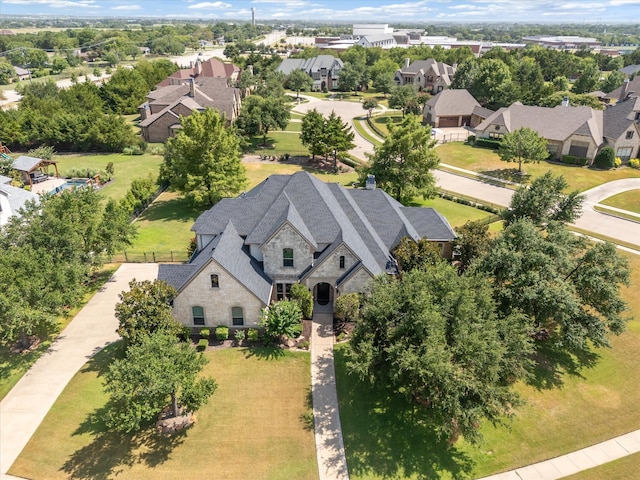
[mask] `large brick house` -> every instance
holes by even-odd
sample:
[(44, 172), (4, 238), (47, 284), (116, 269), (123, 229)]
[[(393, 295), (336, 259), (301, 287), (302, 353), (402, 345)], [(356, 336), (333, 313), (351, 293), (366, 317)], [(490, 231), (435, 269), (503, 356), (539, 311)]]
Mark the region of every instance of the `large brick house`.
[(432, 208), (404, 207), (370, 182), (367, 189), (347, 189), (336, 183), (324, 183), (305, 171), (290, 175), (273, 175), (251, 190), (235, 198), (223, 199), (197, 219), (193, 227), (197, 241), (197, 251), (186, 265), (166, 264), (160, 265), (158, 277), (174, 286), (178, 293), (173, 302), (173, 316), (185, 325), (192, 327), (225, 325), (232, 326), (254, 326), (259, 321), (261, 310), (272, 302), (286, 298), (292, 285), (299, 282), (311, 288), (316, 304), (331, 306), (338, 295), (364, 291), (372, 278), (377, 274), (397, 274), (397, 264), (390, 253), (403, 237), (426, 238), (440, 245), (443, 256), (450, 257), (455, 234), (446, 220)]
[(288, 75), (295, 69), (305, 71), (313, 80), (312, 90), (317, 91), (331, 90), (338, 88), (339, 75), (343, 65), (343, 61), (330, 55), (321, 55), (306, 59), (284, 59), (278, 67), (276, 71)]
[(164, 142), (181, 128), (180, 117), (190, 116), (193, 111), (203, 111), (207, 108), (213, 108), (224, 114), (226, 119), (229, 123), (235, 120), (239, 113), (241, 104), (241, 94), (239, 89), (229, 86), (226, 78), (216, 78), (205, 77), (196, 79), (190, 78), (187, 83), (162, 87), (149, 93), (146, 102), (138, 107), (141, 120), (139, 125), (143, 139), (147, 142)]
[(411, 84), (421, 91), (428, 92), (435, 94), (449, 87), (455, 74), (456, 68), (442, 62), (438, 62), (434, 59), (418, 60), (410, 63), (410, 59), (407, 58), (402, 69), (397, 70), (394, 77), (397, 84), (402, 85)]

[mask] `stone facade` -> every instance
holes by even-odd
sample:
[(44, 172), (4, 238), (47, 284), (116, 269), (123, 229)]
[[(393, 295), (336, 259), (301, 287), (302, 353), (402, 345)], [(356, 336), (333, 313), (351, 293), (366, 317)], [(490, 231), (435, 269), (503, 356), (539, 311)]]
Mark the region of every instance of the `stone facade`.
[(355, 272), (343, 283), (339, 289), (339, 294), (346, 294), (360, 292), (366, 292), (370, 283), (373, 278), (369, 272), (365, 269), (361, 267)]
[[(194, 277), (188, 286), (174, 299), (173, 312), (175, 318), (185, 325), (191, 327), (202, 327), (193, 324), (192, 307), (199, 306), (204, 309), (205, 327), (215, 327), (219, 325), (233, 326), (232, 317), (232, 307), (239, 307), (243, 308), (244, 326), (256, 326), (260, 320), (261, 310), (265, 305), (238, 281), (215, 262), (211, 261), (199, 274)], [(218, 288), (212, 287), (211, 275), (218, 275)]]
[[(267, 275), (275, 280), (286, 280), (297, 279), (302, 272), (313, 260), (313, 248), (302, 236), (302, 235), (287, 222), (263, 245), (261, 249), (263, 257), (264, 271)], [(293, 266), (284, 266), (283, 259), (283, 249), (288, 248), (293, 249)]]

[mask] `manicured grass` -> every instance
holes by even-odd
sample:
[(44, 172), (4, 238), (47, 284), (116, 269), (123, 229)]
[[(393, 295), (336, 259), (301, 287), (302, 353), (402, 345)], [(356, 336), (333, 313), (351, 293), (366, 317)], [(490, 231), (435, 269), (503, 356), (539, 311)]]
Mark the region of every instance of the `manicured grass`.
[[(494, 150), (474, 147), (458, 142), (451, 142), (438, 147), (437, 151), (442, 163), (501, 178), (520, 182), (520, 177), (512, 175), (510, 171), (517, 170), (519, 164), (502, 162)], [(556, 175), (563, 175), (570, 188), (584, 191), (607, 182), (623, 178), (640, 178), (640, 170), (628, 168), (622, 168), (606, 171), (558, 164), (546, 162), (523, 164), (523, 170), (528, 174), (525, 180), (538, 177), (550, 170)]]
[(640, 297), (636, 294), (640, 279), (640, 257), (622, 252), (632, 265), (632, 286), (623, 288), (623, 295), (630, 308), (629, 315), (635, 318), (621, 336), (612, 338), (612, 348), (597, 350), (597, 365), (572, 370), (568, 368), (546, 373), (546, 383), (516, 386), (528, 404), (517, 410), (515, 417), (508, 427), (481, 426), (486, 441), (476, 448), (462, 441), (448, 450), (436, 441), (433, 432), (421, 421), (423, 412), (388, 392), (363, 384), (346, 374), (344, 346), (337, 349), (336, 368), (340, 409), (346, 453), (352, 479), (413, 478), (458, 478), (468, 474), (475, 478), (515, 468), (576, 450), (633, 430), (640, 422), (640, 411), (637, 407), (637, 393), (640, 388), (640, 376), (634, 373), (640, 371), (640, 361), (637, 351), (640, 340)]
[(640, 214), (640, 190), (630, 190), (613, 196), (606, 199), (601, 202), (602, 204), (626, 210)]
[(397, 124), (401, 122), (403, 118), (402, 113), (397, 111), (392, 111), (383, 114), (372, 117), (371, 121), (380, 132), (383, 136), (387, 136), (389, 132), (387, 126), (389, 121), (395, 124)]
[(368, 141), (374, 145), (379, 145), (382, 143), (378, 139), (373, 137), (368, 130), (365, 130), (366, 118), (361, 118), (357, 119), (354, 119), (352, 124), (355, 130), (363, 137)]
[(102, 375), (113, 357), (121, 354), (121, 345), (115, 344), (100, 352), (72, 379), (11, 469), (11, 474), (34, 479), (90, 478), (183, 479), (221, 478), (236, 479), (318, 479), (313, 431), (305, 420), (309, 412), (310, 358), (308, 353), (295, 353), (263, 348), (227, 349), (205, 352), (210, 361), (203, 374), (214, 376), (219, 386), (205, 407), (198, 412), (196, 424), (187, 431), (170, 437), (158, 436), (150, 429), (138, 435), (127, 435), (106, 432), (98, 414), (107, 399), (102, 391)]
[(257, 154), (278, 155), (288, 153), (295, 155), (307, 155), (309, 150), (301, 144), (300, 136), (296, 134), (279, 131), (271, 132), (267, 135), (266, 147), (261, 136), (251, 138), (252, 149), (251, 153)]
[(119, 265), (106, 265), (97, 275), (89, 290), (80, 305), (57, 319), (58, 327), (58, 331), (50, 335), (35, 349), (29, 353), (21, 354), (12, 353), (7, 346), (0, 346), (0, 400), (2, 400), (6, 395), (27, 371), (47, 349), (60, 331), (64, 329), (82, 307), (114, 273)]
[(463, 225), (468, 221), (478, 221), (489, 217), (493, 214), (468, 206), (437, 197), (429, 200), (418, 200), (415, 204), (416, 206), (431, 207), (435, 209), (446, 218), (452, 227), (458, 227)]
[(130, 187), (132, 181), (141, 178), (147, 178), (150, 174), (155, 180), (157, 176), (159, 167), (163, 160), (162, 156), (149, 154), (139, 155), (107, 154), (82, 154), (57, 155), (59, 173), (63, 176), (69, 174), (73, 169), (80, 170), (89, 168), (96, 171), (104, 171), (109, 162), (114, 162), (114, 177), (112, 181), (101, 189), (101, 193), (108, 198), (118, 199), (123, 198)]
[(290, 121), (284, 131), (289, 132), (301, 132), (302, 128), (302, 122), (298, 121), (297, 122), (291, 121)]
[(636, 453), (598, 467), (592, 468), (570, 476), (564, 477), (564, 480), (599, 480), (603, 479), (612, 480), (627, 480), (637, 478), (640, 465), (640, 453)]

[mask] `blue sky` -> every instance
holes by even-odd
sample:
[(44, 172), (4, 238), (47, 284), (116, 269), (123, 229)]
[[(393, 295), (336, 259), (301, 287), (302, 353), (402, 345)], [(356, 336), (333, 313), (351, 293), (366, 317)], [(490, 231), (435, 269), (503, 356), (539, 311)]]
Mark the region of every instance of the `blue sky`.
[(62, 16), (82, 16), (157, 17), (211, 19), (251, 19), (250, 8), (256, 8), (256, 21), (267, 20), (290, 19), (316, 21), (373, 22), (381, 23), (404, 22), (471, 22), (478, 21), (595, 23), (640, 22), (640, 0), (364, 0), (101, 0), (0, 0), (0, 15), (29, 15), (36, 14)]

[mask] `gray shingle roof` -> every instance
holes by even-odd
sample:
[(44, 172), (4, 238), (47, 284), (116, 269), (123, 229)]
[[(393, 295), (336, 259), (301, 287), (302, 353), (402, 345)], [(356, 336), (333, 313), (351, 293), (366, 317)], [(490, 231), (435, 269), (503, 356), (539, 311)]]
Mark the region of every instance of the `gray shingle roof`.
[(425, 104), (432, 107), (436, 116), (455, 116), (459, 115), (464, 116), (468, 116), (472, 114), (475, 108), (481, 106), (473, 96), (465, 89), (445, 89), (438, 93)]
[(629, 65), (620, 69), (618, 70), (628, 76), (630, 76), (638, 72), (640, 72), (640, 65), (635, 64), (633, 65)]
[(13, 161), (13, 169), (20, 171), (29, 172), (38, 166), (43, 160), (38, 158), (27, 156), (20, 156)]
[[(626, 84), (626, 96), (636, 96), (640, 95), (640, 76), (636, 76)], [(618, 100), (623, 89), (625, 86), (624, 84), (613, 91), (607, 94), (604, 98), (609, 99), (613, 99)]]
[(2, 212), (2, 208), (0, 206), (0, 212), (9, 216), (18, 214), (18, 211), (25, 206), (28, 201), (39, 201), (39, 195), (21, 188), (15, 187), (5, 183), (1, 183), (0, 186), (0, 196), (5, 197), (8, 204), (9, 210), (8, 212)]
[(532, 106), (526, 106), (517, 102), (506, 108), (502, 108), (487, 118), (476, 127), (476, 131), (483, 131), (492, 125), (502, 125), (510, 132), (525, 127), (534, 130), (547, 140), (564, 141), (574, 133), (591, 136), (596, 145), (602, 144), (603, 134), (603, 112), (586, 106), (557, 106), (553, 108)]
[(284, 59), (278, 67), (277, 71), (287, 75), (291, 73), (292, 71), (297, 69), (305, 71), (307, 73), (311, 73), (319, 71), (323, 68), (330, 69), (334, 66), (335, 61), (341, 69), (343, 65), (342, 61), (331, 55), (318, 55), (318, 56), (306, 59)]
[(612, 143), (632, 127), (635, 119), (636, 113), (640, 111), (640, 98), (633, 97), (608, 107), (604, 112), (604, 136), (610, 141), (607, 143)]

